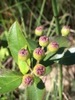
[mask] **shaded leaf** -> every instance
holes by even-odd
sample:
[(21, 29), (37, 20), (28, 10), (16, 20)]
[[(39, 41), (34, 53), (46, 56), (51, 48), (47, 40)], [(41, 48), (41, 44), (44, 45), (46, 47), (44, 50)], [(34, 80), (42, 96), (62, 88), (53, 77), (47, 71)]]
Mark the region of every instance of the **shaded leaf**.
[(67, 65), (71, 65), (75, 64), (75, 52), (73, 53), (72, 53), (68, 50), (67, 50), (64, 55), (59, 61), (60, 64)]
[[(39, 89), (40, 88), (39, 84), (40, 84), (40, 79), (37, 77), (35, 77), (34, 80), (34, 84), (31, 86), (27, 88), (28, 95), (28, 99), (31, 100), (43, 100), (44, 98), (45, 93), (44, 84), (42, 88), (43, 89)], [(38, 88), (38, 87), (39, 87), (39, 88)]]
[(56, 41), (59, 45), (59, 47), (70, 47), (71, 45), (71, 44), (68, 38), (63, 36), (53, 36), (55, 37), (50, 37), (50, 41)]
[(62, 48), (59, 48), (57, 52), (51, 57), (48, 59), (53, 60), (58, 60), (63, 57), (63, 56), (65, 52), (65, 47), (60, 47)]
[(43, 84), (42, 80), (40, 80), (37, 85), (38, 88), (40, 89), (44, 89), (45, 87), (44, 82)]
[(49, 59), (53, 56), (55, 55), (55, 53), (51, 52), (49, 53), (45, 56), (43, 60), (45, 61)]
[(27, 41), (30, 46), (31, 51), (35, 49), (38, 45), (36, 42), (32, 40), (27, 38)]
[(47, 75), (52, 71), (52, 67), (51, 66), (47, 66), (46, 69), (45, 75)]
[(53, 60), (47, 59), (46, 61), (42, 60), (39, 62), (42, 64), (46, 67), (47, 67), (53, 64), (55, 62)]

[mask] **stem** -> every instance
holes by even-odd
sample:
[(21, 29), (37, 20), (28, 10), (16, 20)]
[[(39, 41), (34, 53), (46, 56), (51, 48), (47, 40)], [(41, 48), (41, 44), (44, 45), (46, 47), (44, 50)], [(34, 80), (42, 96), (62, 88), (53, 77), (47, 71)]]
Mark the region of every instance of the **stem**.
[(47, 33), (47, 36), (50, 36), (51, 28), (52, 30), (53, 25), (52, 25), (55, 19), (54, 18), (53, 16), (51, 23), (50, 21), (50, 26)]
[(39, 16), (36, 23), (38, 27), (40, 24), (40, 22), (43, 12), (46, 1), (47, 0), (43, 0), (42, 6), (41, 7)]
[(50, 92), (49, 92), (46, 97), (46, 100), (49, 100)]
[(27, 86), (25, 89), (25, 100), (27, 100)]
[(60, 35), (60, 29), (58, 16), (57, 5), (56, 0), (52, 0), (52, 4), (54, 16), (56, 25), (56, 34), (59, 35)]
[[(55, 17), (56, 29), (56, 34), (59, 35), (60, 35), (60, 29), (58, 16), (57, 5), (56, 0), (52, 0), (52, 4), (54, 16)], [(59, 65), (59, 72), (60, 76), (59, 83), (59, 100), (62, 100), (62, 65)]]
[(30, 71), (33, 72), (31, 68), (27, 62), (26, 63)]
[(59, 96), (60, 100), (62, 100), (62, 76), (63, 78), (62, 73), (62, 65), (57, 66), (59, 67), (59, 87), (58, 85), (59, 89)]

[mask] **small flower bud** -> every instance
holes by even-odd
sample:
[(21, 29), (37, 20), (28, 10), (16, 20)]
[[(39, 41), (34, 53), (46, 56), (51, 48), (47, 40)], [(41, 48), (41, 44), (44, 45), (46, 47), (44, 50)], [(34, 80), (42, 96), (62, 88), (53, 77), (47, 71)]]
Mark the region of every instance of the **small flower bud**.
[(18, 59), (20, 59), (24, 61), (25, 61), (29, 58), (29, 54), (28, 50), (27, 50), (23, 48), (23, 49), (20, 50), (18, 54)]
[(59, 48), (59, 44), (58, 46), (57, 42), (52, 42), (47, 46), (49, 47), (47, 47), (50, 52), (56, 52)]
[(70, 32), (70, 27), (68, 26), (64, 26), (61, 30), (62, 36), (67, 36)]
[(46, 69), (44, 68), (46, 67), (41, 64), (37, 64), (34, 68), (33, 71), (36, 76), (39, 76), (44, 75)]
[(37, 36), (41, 36), (43, 32), (43, 28), (40, 26), (35, 29), (35, 33)]
[(39, 47), (35, 49), (33, 53), (33, 57), (37, 60), (41, 60), (44, 56), (45, 53), (43, 49)]
[(43, 47), (47, 46), (48, 42), (49, 42), (49, 38), (46, 36), (41, 36), (39, 39), (39, 45)]
[(33, 77), (31, 74), (27, 74), (23, 76), (23, 80), (22, 81), (23, 85), (27, 86), (31, 86), (33, 83), (34, 82)]

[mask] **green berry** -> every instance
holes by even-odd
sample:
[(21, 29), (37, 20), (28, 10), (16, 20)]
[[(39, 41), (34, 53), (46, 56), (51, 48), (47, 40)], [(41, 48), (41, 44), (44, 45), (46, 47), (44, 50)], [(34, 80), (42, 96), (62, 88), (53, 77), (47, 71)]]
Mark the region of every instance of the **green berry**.
[(50, 52), (56, 52), (59, 48), (59, 47), (58, 43), (53, 41), (54, 42), (52, 42), (47, 46), (49, 47), (47, 47)]
[(44, 75), (46, 70), (44, 65), (40, 64), (37, 64), (37, 66), (36, 64), (33, 70), (33, 71), (36, 76), (40, 76)]
[(24, 74), (22, 81), (23, 85), (27, 86), (31, 86), (33, 84), (34, 80), (32, 75), (30, 74), (26, 74), (25, 76)]
[(41, 36), (43, 32), (43, 27), (40, 26), (35, 29), (35, 33), (37, 36)]
[(46, 47), (49, 41), (49, 38), (46, 36), (41, 36), (39, 39), (39, 45), (43, 47)]
[(70, 27), (68, 26), (64, 26), (61, 30), (62, 36), (67, 36), (70, 32)]
[(39, 47), (35, 49), (33, 53), (33, 57), (37, 60), (41, 60), (44, 56), (45, 53), (43, 49)]
[(21, 60), (25, 61), (29, 58), (29, 54), (28, 50), (27, 50), (23, 48), (23, 49), (20, 50), (18, 54), (18, 59)]

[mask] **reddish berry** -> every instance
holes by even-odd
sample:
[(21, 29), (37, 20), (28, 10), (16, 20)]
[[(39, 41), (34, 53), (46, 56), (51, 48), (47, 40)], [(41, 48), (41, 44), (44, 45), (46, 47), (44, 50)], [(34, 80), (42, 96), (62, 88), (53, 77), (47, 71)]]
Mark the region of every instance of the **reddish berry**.
[(33, 57), (37, 60), (41, 60), (44, 56), (45, 53), (43, 49), (39, 47), (35, 49), (33, 53)]
[(18, 59), (24, 60), (25, 61), (29, 58), (29, 54), (28, 50), (27, 50), (23, 48), (23, 49), (20, 50), (18, 54)]
[(47, 46), (48, 42), (49, 42), (49, 38), (46, 36), (41, 36), (39, 39), (39, 45), (43, 47)]
[(23, 78), (22, 83), (26, 86), (31, 86), (33, 83), (34, 82), (33, 77), (31, 74), (27, 74), (23, 76)]
[(49, 47), (47, 47), (50, 52), (56, 52), (59, 48), (59, 46), (57, 42), (52, 42), (47, 46)]
[(61, 30), (62, 36), (67, 36), (70, 32), (70, 27), (68, 26), (64, 26)]
[(35, 33), (37, 36), (41, 36), (43, 32), (43, 28), (40, 26), (35, 29)]
[(33, 71), (36, 76), (39, 76), (44, 75), (45, 71), (45, 67), (41, 64), (37, 64), (34, 68)]

